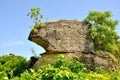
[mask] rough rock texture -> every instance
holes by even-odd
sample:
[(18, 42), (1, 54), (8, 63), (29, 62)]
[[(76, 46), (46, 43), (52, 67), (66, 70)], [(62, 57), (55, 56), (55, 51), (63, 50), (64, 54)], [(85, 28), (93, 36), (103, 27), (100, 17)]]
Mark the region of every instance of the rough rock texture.
[(38, 32), (33, 32), (32, 30), (29, 36), (29, 40), (30, 40), (36, 43), (44, 48), (47, 52), (41, 55), (41, 57), (35, 64), (36, 69), (38, 69), (43, 65), (54, 62), (59, 54), (64, 54), (66, 58), (71, 59), (73, 57), (77, 57), (79, 61), (85, 64), (87, 68), (94, 71), (95, 70), (99, 68), (101, 68), (105, 70), (111, 70), (115, 71), (116, 69), (115, 63), (112, 58), (107, 54), (95, 54), (94, 49), (95, 51), (94, 45), (90, 36), (89, 35), (88, 31), (91, 26), (89, 23), (87, 24), (80, 22), (72, 20), (59, 20), (61, 21), (53, 22), (47, 22), (45, 27), (43, 28), (39, 27), (38, 30)]
[(108, 71), (109, 70), (116, 71), (116, 66), (114, 61), (111, 56), (103, 52), (104, 53), (98, 54), (82, 54), (80, 55), (78, 60), (86, 65), (87, 68), (93, 71), (94, 71), (101, 68), (102, 69)]
[(73, 59), (71, 58), (76, 57), (77, 60), (83, 63), (84, 63), (87, 68), (88, 69), (94, 71), (101, 68), (102, 69), (108, 71), (110, 70), (115, 71), (117, 70), (115, 63), (111, 56), (109, 55), (105, 52), (101, 52), (101, 54), (97, 54), (89, 53), (85, 54), (87, 53), (78, 52), (68, 53), (61, 53), (48, 51), (48, 52), (45, 53), (40, 56), (42, 56), (35, 64), (36, 71), (37, 70), (42, 67), (39, 66), (44, 66), (42, 65), (53, 63), (57, 58), (59, 54), (63, 54), (67, 59)]
[(94, 46), (92, 41), (89, 36), (88, 31), (88, 30), (90, 26), (89, 26), (77, 21), (60, 20), (61, 21), (56, 22), (52, 22), (46, 23), (46, 24), (45, 28), (40, 28), (37, 33), (31, 33), (29, 37), (29, 40), (31, 40), (35, 42), (43, 47), (48, 51), (49, 50), (60, 52), (74, 52), (78, 51), (82, 52), (82, 51), (86, 52), (90, 52), (90, 51), (94, 50)]

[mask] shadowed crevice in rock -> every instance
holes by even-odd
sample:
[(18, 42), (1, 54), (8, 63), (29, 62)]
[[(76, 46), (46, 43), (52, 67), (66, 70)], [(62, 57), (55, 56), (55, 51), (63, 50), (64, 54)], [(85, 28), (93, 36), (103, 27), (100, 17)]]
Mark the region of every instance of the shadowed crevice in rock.
[(48, 47), (49, 43), (41, 38), (40, 36), (36, 36), (30, 35), (32, 37), (29, 37), (29, 41), (30, 40), (36, 43), (41, 46), (47, 51), (48, 50), (44, 47)]

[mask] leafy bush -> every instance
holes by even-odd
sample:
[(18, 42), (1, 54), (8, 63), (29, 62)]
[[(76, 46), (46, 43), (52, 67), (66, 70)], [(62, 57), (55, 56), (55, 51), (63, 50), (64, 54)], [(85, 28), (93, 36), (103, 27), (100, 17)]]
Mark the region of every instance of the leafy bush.
[(8, 77), (6, 72), (2, 71), (0, 71), (0, 80), (8, 80)]
[(120, 39), (115, 30), (118, 23), (118, 20), (112, 20), (111, 17), (112, 15), (110, 11), (101, 12), (97, 11), (90, 11), (88, 15), (84, 20), (84, 22), (89, 22), (93, 25), (92, 26), (90, 29), (90, 34), (94, 42), (95, 46), (97, 50), (101, 50), (110, 52), (115, 53), (115, 52), (119, 52), (119, 50), (117, 46), (117, 41)]
[[(5, 55), (0, 57), (0, 80), (9, 80), (7, 79), (11, 80), (120, 80), (120, 71), (116, 72), (108, 72), (101, 70), (95, 71), (97, 72), (88, 71), (83, 64), (79, 62), (74, 59), (73, 60), (69, 60), (65, 59), (63, 55), (59, 55), (61, 56), (56, 60), (56, 62), (52, 64), (49, 64), (45, 66), (41, 69), (40, 69), (37, 71), (36, 71), (33, 69), (29, 69), (25, 70), (25, 66), (21, 68), (19, 67), (19, 69), (17, 70), (20, 75), (21, 76), (15, 76), (15, 71), (18, 66), (18, 64), (21, 63), (19, 66), (26, 62), (26, 61), (23, 57), (19, 56), (11, 55)], [(24, 72), (23, 73), (18, 71), (19, 70), (24, 70)], [(4, 66), (7, 62), (8, 65)], [(9, 76), (10, 74), (10, 79), (9, 78), (8, 74)], [(8, 63), (9, 61), (9, 65)], [(8, 70), (7, 68), (8, 67)]]
[(22, 74), (21, 75), (20, 79), (22, 80), (23, 79), (32, 79), (30, 80), (34, 79), (47, 80), (78, 80), (81, 76), (81, 78), (84, 76), (75, 75), (79, 73), (85, 74), (86, 72), (87, 74), (87, 70), (84, 66), (84, 65), (79, 62), (75, 60), (73, 60), (71, 61), (66, 59), (62, 56), (60, 57), (59, 57), (57, 61), (53, 64), (49, 64), (49, 65), (43, 67), (43, 69), (38, 70), (40, 71), (34, 72), (35, 71), (31, 69), (32, 71), (31, 70), (29, 74), (29, 71), (27, 71)]
[(71, 71), (76, 73), (81, 72), (81, 71), (86, 72), (87, 70), (84, 65), (85, 64), (80, 63), (80, 62), (74, 59), (73, 60), (69, 60), (65, 59), (63, 55), (61, 55), (57, 58), (59, 59), (52, 65), (56, 68), (60, 68), (61, 70), (62, 67), (66, 67)]
[(26, 71), (22, 74), (21, 75), (20, 80), (35, 80), (33, 79), (38, 80), (120, 80), (120, 72), (108, 72), (101, 70), (95, 71), (97, 72), (88, 71), (85, 67), (84, 65), (79, 62), (75, 60), (70, 61), (70, 60), (65, 59), (64, 56), (60, 56), (55, 63), (51, 64), (48, 65), (43, 67), (43, 69), (39, 69), (36, 73), (34, 70), (35, 69), (31, 69), (28, 71)]
[(20, 72), (21, 74), (26, 68), (25, 63), (26, 65), (26, 59), (24, 57), (18, 56), (13, 55), (15, 54), (9, 54), (11, 55), (6, 55), (0, 56), (0, 74), (3, 76), (1, 77), (0, 78), (0, 80), (1, 80), (1, 78), (4, 77), (2, 78), (6, 77), (11, 78), (14, 76), (20, 76)]

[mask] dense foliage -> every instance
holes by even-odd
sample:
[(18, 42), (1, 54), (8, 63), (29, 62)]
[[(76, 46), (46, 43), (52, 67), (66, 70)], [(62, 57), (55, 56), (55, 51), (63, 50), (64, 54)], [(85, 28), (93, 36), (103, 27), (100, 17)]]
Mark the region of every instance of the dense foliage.
[(26, 71), (21, 75), (20, 80), (26, 79), (27, 80), (31, 80), (29, 79), (34, 80), (32, 79), (41, 80), (119, 80), (120, 78), (120, 73), (118, 72), (106, 72), (101, 70), (95, 71), (97, 72), (88, 71), (83, 64), (74, 59), (70, 61), (70, 60), (65, 59), (64, 56), (61, 55), (57, 60), (55, 63), (51, 64), (48, 65), (43, 67), (43, 69), (40, 69), (40, 70), (36, 72), (32, 69), (29, 70), (31, 71)]
[(24, 71), (26, 68), (25, 63), (26, 65), (26, 59), (24, 57), (18, 56), (13, 55), (15, 54), (9, 54), (11, 55), (6, 55), (0, 56), (0, 80), (4, 80), (5, 77), (5, 79), (12, 78), (14, 76), (20, 76), (20, 73), (24, 72)]
[(94, 42), (95, 46), (97, 50), (101, 50), (115, 53), (118, 52), (119, 52), (119, 47), (118, 49), (117, 43), (119, 39), (119, 37), (116, 32), (115, 30), (118, 23), (118, 20), (112, 20), (111, 17), (112, 15), (110, 11), (101, 12), (97, 11), (90, 11), (88, 15), (84, 20), (84, 22), (89, 22), (93, 25), (92, 26), (90, 30), (90, 34)]
[[(55, 63), (46, 65), (47, 66), (43, 66), (41, 70), (40, 68), (38, 71), (33, 70), (35, 69), (23, 70), (25, 71), (20, 73), (22, 74), (19, 76), (15, 76), (13, 75), (9, 80), (120, 80), (120, 74), (119, 70), (118, 72), (106, 72), (101, 70), (95, 71), (97, 72), (88, 71), (83, 64), (74, 59), (73, 60), (69, 60), (65, 59), (63, 55), (60, 55), (58, 59), (57, 59)], [(6, 71), (4, 71), (4, 70), (0, 72), (0, 80), (8, 80), (8, 78)], [(9, 60), (6, 58), (3, 59), (6, 61), (11, 61), (9, 58)], [(18, 67), (16, 66), (10, 70), (14, 70), (14, 68)], [(13, 64), (13, 62), (9, 62), (11, 63), (12, 66)], [(8, 56), (11, 57), (11, 55)], [(21, 70), (21, 69), (22, 68), (18, 69)], [(21, 64), (22, 65), (25, 63)], [(1, 64), (0, 66), (1, 68)], [(13, 72), (12, 74), (14, 74)]]

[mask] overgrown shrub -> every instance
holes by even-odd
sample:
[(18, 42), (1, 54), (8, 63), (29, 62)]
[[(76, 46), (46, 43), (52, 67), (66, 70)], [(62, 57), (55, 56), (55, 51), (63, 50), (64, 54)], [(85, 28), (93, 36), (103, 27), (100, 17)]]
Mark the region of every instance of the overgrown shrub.
[(13, 54), (9, 54), (11, 55), (6, 55), (0, 56), (0, 75), (1, 73), (0, 80), (1, 80), (2, 76), (4, 79), (4, 77), (8, 77), (9, 79), (13, 77), (14, 76), (20, 76), (20, 73), (24, 72), (25, 69), (27, 69), (26, 64), (26, 59), (24, 57), (20, 56), (16, 56)]
[(108, 72), (101, 70), (95, 71), (97, 72), (88, 71), (83, 64), (75, 60), (70, 61), (70, 60), (65, 59), (64, 56), (60, 56), (56, 61), (56, 62), (52, 64), (47, 64), (49, 65), (45, 66), (41, 69), (40, 69), (36, 72), (32, 69), (30, 69), (29, 71), (25, 71), (23, 74), (21, 74), (20, 80), (120, 80), (120, 74), (119, 70), (118, 72)]
[[(108, 72), (101, 70), (95, 71), (97, 72), (88, 71), (83, 64), (79, 62), (74, 59), (73, 60), (69, 60), (65, 59), (63, 55), (62, 55), (57, 59), (55, 63), (51, 64), (49, 64), (45, 66), (41, 69), (40, 69), (37, 71), (36, 71), (33, 69), (29, 69), (25, 70), (25, 67), (20, 68), (17, 70), (19, 74), (21, 75), (19, 76), (15, 76), (15, 71), (13, 70), (16, 70), (17, 66), (17, 64), (18, 66), (20, 62), (21, 64), (19, 65), (23, 65), (22, 63), (26, 62), (26, 61), (23, 57), (12, 55), (5, 55), (0, 57), (0, 80), (120, 80), (120, 71), (114, 72)], [(24, 70), (24, 72), (19, 72), (18, 70)], [(6, 64), (7, 62), (8, 65), (4, 66), (4, 64)], [(19, 60), (21, 61), (18, 61)], [(7, 68), (8, 67), (8, 70)], [(8, 63), (9, 62), (9, 64)]]
[(112, 15), (110, 11), (101, 12), (99, 11), (90, 11), (88, 15), (84, 20), (84, 22), (90, 22), (92, 25), (89, 31), (90, 35), (92, 38), (94, 42), (95, 47), (97, 50), (101, 50), (110, 52), (115, 53), (115, 52), (119, 52), (119, 49), (117, 45), (117, 41), (120, 39), (115, 30), (117, 25), (118, 25), (118, 20), (112, 20), (111, 17)]

